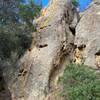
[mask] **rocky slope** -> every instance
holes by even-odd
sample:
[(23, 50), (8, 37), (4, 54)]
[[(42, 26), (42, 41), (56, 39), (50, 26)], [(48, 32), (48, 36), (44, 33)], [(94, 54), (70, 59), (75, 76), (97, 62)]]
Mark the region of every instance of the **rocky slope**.
[[(54, 94), (59, 92), (59, 87), (57, 82), (59, 77), (63, 72), (65, 65), (73, 62), (76, 63), (80, 64), (80, 63), (88, 65), (96, 69), (100, 67), (100, 41), (99, 43), (100, 37), (100, 7), (100, 0), (94, 0), (90, 5), (83, 13), (80, 19), (78, 13), (76, 9), (69, 0), (50, 0), (49, 4), (47, 7), (42, 10), (42, 14), (41, 15), (38, 19), (34, 20), (34, 23), (37, 27), (37, 32), (33, 33), (34, 40), (31, 46), (26, 52), (22, 58), (18, 61), (17, 67), (12, 67), (12, 74), (7, 73), (6, 73), (5, 77), (7, 81), (9, 84), (8, 85), (12, 95), (12, 100), (55, 100)], [(9, 78), (7, 77), (13, 74), (14, 78), (10, 80)], [(64, 98), (58, 98), (58, 100), (62, 100)]]

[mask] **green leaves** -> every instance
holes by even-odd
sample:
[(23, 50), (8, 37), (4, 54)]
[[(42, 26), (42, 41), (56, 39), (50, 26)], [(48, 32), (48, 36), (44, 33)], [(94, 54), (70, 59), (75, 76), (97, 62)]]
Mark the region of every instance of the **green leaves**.
[[(18, 56), (22, 55), (23, 51), (29, 47), (29, 44), (31, 44), (32, 39), (27, 37), (27, 33), (31, 38), (31, 34), (30, 33), (28, 34), (28, 32), (24, 33), (26, 32), (22, 32), (20, 24), (15, 24), (17, 25), (9, 25), (11, 26), (7, 25), (4, 25), (0, 26), (0, 58), (3, 59), (10, 58), (12, 52), (16, 52), (18, 55)], [(29, 41), (27, 44), (26, 41)], [(24, 27), (23, 28), (24, 30)], [(25, 37), (27, 38), (24, 38)]]
[(35, 31), (36, 31), (36, 27), (33, 24), (33, 22), (34, 18), (38, 16), (41, 8), (40, 5), (36, 5), (34, 2), (34, 0), (29, 0), (29, 3), (25, 4), (24, 0), (2, 0), (0, 4), (1, 9), (0, 10), (0, 59), (3, 59), (10, 58), (12, 52), (17, 53), (19, 58), (25, 51), (26, 50), (30, 47), (32, 40), (32, 35), (31, 33)]
[(72, 4), (76, 7), (79, 5), (78, 0), (72, 0)]
[(41, 8), (39, 5), (34, 4), (34, 1), (33, 0), (29, 0), (29, 3), (27, 4), (20, 4), (19, 7), (19, 15), (22, 21), (25, 22), (26, 22), (27, 25), (29, 25), (29, 27), (33, 25), (33, 23), (32, 25), (34, 17), (38, 16)]
[(62, 93), (65, 98), (65, 100), (99, 100), (100, 96), (100, 74), (96, 74), (95, 71), (94, 71), (87, 66), (83, 65), (79, 65), (71, 64), (67, 66), (66, 67), (63, 75), (60, 79), (60, 83), (63, 87), (63, 89)]

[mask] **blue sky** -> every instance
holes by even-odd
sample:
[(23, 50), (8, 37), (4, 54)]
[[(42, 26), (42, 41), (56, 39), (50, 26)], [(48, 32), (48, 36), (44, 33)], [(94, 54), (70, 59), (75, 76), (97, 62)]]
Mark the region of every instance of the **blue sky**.
[[(79, 5), (80, 11), (84, 11), (84, 10), (92, 0), (77, 0), (79, 1)], [(48, 0), (41, 0), (43, 1), (39, 0), (34, 0), (37, 4), (41, 2), (42, 2), (42, 5), (43, 7), (47, 5), (48, 4)], [(28, 0), (26, 0), (26, 1), (27, 1)]]
[(82, 11), (88, 6), (91, 1), (92, 0), (77, 0), (79, 1), (79, 5), (80, 11)]
[[(83, 11), (88, 5), (91, 1), (92, 0), (77, 0), (79, 1), (79, 5), (80, 11)], [(47, 5), (48, 4), (48, 0), (42, 0), (42, 5), (43, 7)], [(39, 0), (34, 0), (37, 1)]]
[(42, 0), (42, 5), (44, 6), (48, 4), (48, 0)]
[(48, 0), (33, 0), (37, 3), (43, 2), (42, 3), (42, 5), (43, 7), (47, 5), (48, 4)]

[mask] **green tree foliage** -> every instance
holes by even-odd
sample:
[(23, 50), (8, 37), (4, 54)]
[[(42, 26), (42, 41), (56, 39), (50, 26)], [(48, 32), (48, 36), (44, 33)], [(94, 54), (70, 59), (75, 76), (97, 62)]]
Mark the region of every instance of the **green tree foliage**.
[(67, 66), (66, 67), (66, 68), (62, 77), (60, 78), (60, 82), (62, 85), (63, 86), (62, 95), (65, 99), (66, 100), (100, 100), (100, 74), (96, 74), (95, 71), (94, 71), (87, 66), (83, 65), (79, 65), (71, 64)]
[(76, 7), (79, 5), (78, 0), (72, 0), (72, 4)]
[(28, 4), (24, 4), (20, 3), (19, 8), (19, 12), (18, 13), (20, 17), (21, 20), (27, 24), (25, 25), (28, 25), (31, 29), (35, 29), (33, 25), (33, 21), (34, 17), (38, 17), (39, 15), (39, 14), (41, 7), (40, 5), (36, 5), (34, 2), (34, 0), (29, 0), (29, 3)]
[(0, 3), (0, 25), (8, 24), (13, 23), (15, 23), (17, 19), (18, 15), (17, 14), (17, 7), (19, 4), (18, 0), (1, 0)]
[(31, 43), (32, 39), (30, 32), (30, 29), (28, 32), (27, 28), (25, 32), (25, 28), (27, 27), (23, 27), (23, 26), (19, 24), (14, 24), (16, 25), (9, 25), (11, 26), (7, 25), (4, 25), (0, 26), (0, 58), (3, 59), (8, 58), (10, 57), (12, 52), (16, 52), (17, 53), (19, 57), (23, 54), (26, 49), (29, 48)]
[(18, 58), (19, 57), (24, 53), (26, 49), (30, 47), (32, 40), (32, 35), (31, 33), (35, 31), (35, 27), (33, 26), (32, 22), (35, 16), (36, 18), (39, 13), (41, 8), (39, 5), (34, 4), (34, 1), (32, 0), (27, 4), (22, 3), (22, 0), (1, 0), (0, 3), (0, 9), (1, 7), (0, 12), (0, 59), (7, 59), (11, 57), (12, 52), (18, 54)]

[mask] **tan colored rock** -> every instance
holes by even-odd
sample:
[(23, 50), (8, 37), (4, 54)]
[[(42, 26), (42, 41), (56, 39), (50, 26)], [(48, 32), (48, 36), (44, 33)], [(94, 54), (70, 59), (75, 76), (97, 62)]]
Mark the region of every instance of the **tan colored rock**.
[(99, 64), (100, 64), (100, 60), (98, 59), (100, 56), (100, 55), (99, 55), (95, 55), (98, 53), (99, 54), (100, 50), (100, 13), (99, 15), (100, 11), (100, 0), (94, 0), (90, 5), (85, 11), (82, 16), (79, 23), (78, 24), (76, 28), (76, 32), (75, 41), (74, 40), (75, 46), (76, 44), (78, 48), (82, 46), (83, 45), (85, 45), (86, 46), (84, 50), (83, 49), (82, 58), (81, 60), (83, 61), (80, 63), (83, 63), (87, 65), (92, 66), (94, 68), (98, 68)]
[[(74, 16), (76, 20), (76, 12), (71, 3), (70, 7), (69, 5), (68, 7), (67, 0), (54, 0), (54, 2), (51, 2), (47, 7), (45, 12), (41, 15), (39, 19), (36, 20), (37, 27), (38, 31), (35, 33), (33, 33), (33, 34), (35, 41), (35, 46), (32, 45), (30, 49), (26, 52), (24, 56), (19, 62), (20, 69), (19, 72), (18, 77), (15, 83), (14, 87), (17, 87), (17, 92), (14, 94), (19, 98), (23, 98), (26, 100), (45, 100), (46, 95), (50, 92), (50, 90), (55, 88), (55, 85), (54, 87), (52, 86), (57, 84), (57, 82), (53, 83), (49, 81), (54, 81), (55, 79), (58, 80), (58, 74), (63, 71), (63, 70), (60, 69), (64, 69), (65, 66), (63, 66), (65, 62), (68, 63), (72, 60), (71, 57), (71, 55), (73, 51), (74, 36), (72, 32), (69, 27), (72, 23), (74, 19)], [(73, 29), (76, 26), (77, 22), (78, 21), (75, 21)], [(56, 71), (58, 70), (62, 70), (61, 71)], [(55, 76), (54, 77), (54, 78), (51, 77)], [(73, 11), (74, 9), (74, 13)], [(66, 62), (65, 60), (66, 58)]]
[(48, 94), (50, 95), (46, 95), (48, 96), (44, 99), (47, 100), (64, 100), (64, 98), (60, 96), (60, 91), (61, 93), (60, 89), (56, 89), (56, 90), (50, 93)]

